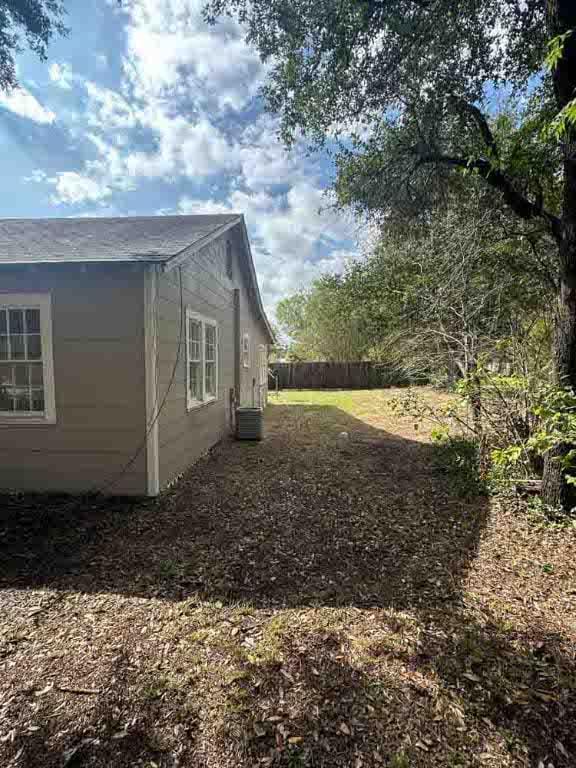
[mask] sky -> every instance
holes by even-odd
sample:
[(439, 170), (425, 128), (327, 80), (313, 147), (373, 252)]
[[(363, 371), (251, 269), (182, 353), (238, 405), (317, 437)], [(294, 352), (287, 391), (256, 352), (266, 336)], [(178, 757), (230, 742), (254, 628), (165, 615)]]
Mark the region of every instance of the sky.
[(114, 0), (67, 0), (69, 38), (55, 40), (50, 46), (48, 62), (42, 63), (30, 52), (18, 56), (18, 75), (21, 88), (9, 94), (0, 94), (0, 136), (3, 164), (0, 217), (107, 216), (236, 212), (245, 214), (261, 291), (267, 311), (273, 316), (277, 300), (306, 285), (323, 271), (336, 271), (357, 254), (353, 227), (346, 217), (329, 209), (329, 201), (324, 194), (334, 170), (327, 156), (309, 156), (301, 145), (288, 153), (277, 139), (277, 121), (264, 111), (258, 92), (266, 73), (255, 51), (245, 44), (241, 28), (231, 19), (210, 28), (202, 19), (203, 0), (122, 0), (121, 6)]

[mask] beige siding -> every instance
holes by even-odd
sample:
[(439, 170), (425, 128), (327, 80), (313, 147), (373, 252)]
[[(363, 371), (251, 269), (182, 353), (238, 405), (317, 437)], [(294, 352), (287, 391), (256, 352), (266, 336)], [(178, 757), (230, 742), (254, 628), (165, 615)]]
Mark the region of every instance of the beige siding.
[(144, 298), (142, 268), (117, 265), (89, 265), (85, 267), (73, 265), (46, 265), (33, 268), (5, 267), (0, 271), (0, 291), (5, 292), (50, 292), (52, 299), (54, 374), (57, 424), (0, 426), (0, 489), (38, 490), (79, 492), (99, 488), (117, 479), (106, 491), (119, 494), (146, 494), (146, 449), (142, 450), (131, 467), (117, 480), (120, 472), (141, 445), (145, 431)]
[[(241, 338), (246, 334), (248, 335), (250, 352), (249, 359), (249, 367), (245, 367), (241, 357), (240, 374), (240, 406), (259, 406), (261, 399), (259, 383), (259, 347), (267, 342), (267, 337), (262, 327), (262, 323), (257, 316), (254, 310), (254, 304), (245, 288), (241, 291), (240, 314), (240, 332)], [(265, 399), (265, 391), (261, 396)]]
[[(159, 443), (160, 487), (164, 487), (175, 478), (230, 430), (230, 392), (234, 385), (234, 360), (236, 337), (234, 322), (234, 288), (240, 289), (241, 328), (250, 333), (252, 351), (250, 368), (241, 370), (242, 404), (251, 404), (251, 382), (253, 377), (257, 377), (257, 344), (266, 342), (262, 321), (258, 320), (247, 287), (249, 283), (241, 255), (242, 244), (237, 235), (229, 232), (183, 263), (180, 269), (175, 269), (159, 277), (158, 298), (158, 389), (160, 401), (164, 397), (169, 385), (177, 357), (180, 331), (180, 270), (182, 277), (183, 304), (195, 312), (219, 324), (219, 371), (217, 400), (187, 412), (186, 401), (186, 357), (184, 328), (181, 352), (174, 379), (159, 420)], [(226, 240), (231, 240), (233, 251), (233, 279), (226, 275)]]

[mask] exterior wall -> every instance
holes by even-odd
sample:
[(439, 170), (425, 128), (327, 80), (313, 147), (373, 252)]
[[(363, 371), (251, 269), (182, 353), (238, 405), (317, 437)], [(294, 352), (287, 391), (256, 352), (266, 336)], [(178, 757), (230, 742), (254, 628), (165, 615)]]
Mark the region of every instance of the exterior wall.
[(267, 388), (260, 390), (259, 369), (259, 347), (268, 344), (268, 339), (262, 327), (262, 322), (256, 315), (254, 309), (255, 302), (251, 300), (245, 287), (240, 296), (240, 338), (248, 333), (249, 345), (249, 366), (245, 367), (242, 354), (240, 360), (240, 406), (257, 406), (266, 404)]
[[(256, 313), (248, 291), (248, 277), (244, 270), (241, 254), (242, 245), (239, 236), (229, 231), (184, 262), (181, 266), (159, 276), (157, 305), (158, 351), (158, 393), (159, 403), (168, 394), (159, 419), (159, 464), (160, 488), (164, 487), (178, 476), (202, 454), (230, 431), (232, 421), (230, 393), (235, 384), (235, 357), (237, 353), (238, 333), (234, 320), (234, 289), (239, 289), (241, 328), (250, 333), (251, 346), (266, 342), (266, 333)], [(186, 399), (186, 368), (185, 327), (182, 328), (182, 345), (174, 380), (169, 390), (170, 381), (177, 358), (180, 333), (180, 273), (182, 277), (183, 304), (194, 312), (218, 323), (219, 331), (219, 370), (217, 399), (188, 411)], [(257, 358), (251, 349), (251, 367), (241, 370), (241, 404), (251, 404), (251, 380), (257, 376)], [(226, 274), (226, 240), (232, 243), (233, 269), (232, 280)]]
[(51, 292), (52, 314), (56, 424), (0, 425), (0, 488), (9, 490), (82, 492), (106, 487), (106, 493), (143, 495), (147, 492), (146, 449), (142, 450), (130, 468), (118, 479), (119, 474), (141, 445), (145, 434), (144, 293), (143, 271), (140, 266), (106, 265), (43, 265), (32, 268), (4, 266), (0, 270), (0, 291), (27, 293)]

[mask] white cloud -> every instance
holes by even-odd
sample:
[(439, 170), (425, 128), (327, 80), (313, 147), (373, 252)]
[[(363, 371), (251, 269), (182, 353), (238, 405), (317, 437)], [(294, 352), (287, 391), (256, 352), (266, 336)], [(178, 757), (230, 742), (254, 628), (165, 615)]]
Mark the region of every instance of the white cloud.
[(96, 181), (95, 179), (87, 177), (75, 172), (59, 172), (53, 180), (55, 187), (54, 201), (72, 204), (88, 201), (95, 202), (107, 197), (112, 191), (105, 183)]
[(54, 113), (45, 107), (37, 100), (35, 96), (23, 87), (18, 87), (9, 92), (0, 92), (0, 106), (22, 117), (27, 118), (39, 124), (50, 124), (54, 122), (56, 118)]
[(74, 77), (70, 66), (65, 63), (59, 63), (55, 62), (50, 65), (48, 72), (51, 82), (63, 90), (69, 90), (72, 88)]
[(253, 245), (253, 254), (265, 305), (271, 313), (280, 298), (308, 284), (323, 272), (341, 270), (346, 262), (357, 255), (351, 244), (355, 234), (351, 223), (341, 214), (328, 210), (321, 211), (329, 202), (319, 188), (309, 180), (294, 184), (286, 195), (280, 196), (261, 190), (251, 193), (239, 190), (234, 191), (226, 202), (183, 197), (179, 202), (178, 211), (184, 214), (237, 212), (245, 214)]
[(210, 176), (237, 168), (236, 152), (234, 146), (224, 136), (207, 118), (201, 117), (193, 124), (181, 116), (170, 117), (164, 110), (152, 107), (148, 110), (142, 118), (147, 126), (153, 129), (158, 137), (158, 150), (154, 152), (134, 152), (125, 159), (128, 172), (131, 176), (144, 178), (186, 176), (194, 179)]
[[(226, 136), (215, 120), (219, 109), (239, 110), (252, 98), (258, 87), (261, 67), (258, 57), (243, 41), (239, 28), (231, 22), (211, 28), (202, 19), (203, 0), (127, 0), (122, 9), (127, 18), (126, 31), (127, 46), (123, 59), (123, 80), (120, 92), (110, 90), (90, 81), (83, 81), (88, 101), (86, 113), (91, 132), (88, 136), (98, 153), (98, 159), (87, 162), (79, 175), (93, 181), (99, 188), (126, 189), (126, 177), (132, 180), (161, 178), (168, 181), (186, 177), (196, 181), (221, 174), (239, 173), (244, 165), (248, 185), (275, 181), (287, 166), (270, 146), (263, 155), (257, 146), (247, 143), (242, 149), (237, 138)], [(63, 202), (81, 202), (81, 190), (85, 189), (87, 201), (92, 199), (93, 185), (88, 183), (77, 188), (74, 195), (60, 196), (58, 186), (53, 199)], [(133, 141), (136, 128), (151, 137), (150, 148), (140, 149)], [(52, 73), (55, 80), (61, 78), (61, 69), (58, 65)]]
[(127, 129), (133, 127), (137, 121), (135, 111), (124, 97), (115, 91), (102, 87), (91, 81), (86, 81), (85, 86), (90, 106), (88, 112), (88, 123), (107, 132), (115, 128)]
[(34, 169), (29, 176), (22, 177), (25, 183), (43, 183), (48, 181), (48, 176), (44, 170), (40, 169)]
[(268, 117), (264, 117), (246, 129), (241, 139), (241, 145), (239, 149), (239, 158), (242, 168), (243, 180), (248, 187), (255, 190), (302, 180), (312, 171), (309, 167), (305, 173), (301, 160), (294, 151), (287, 152), (277, 137), (277, 124)]
[(125, 71), (137, 96), (145, 99), (160, 98), (176, 94), (182, 97), (191, 96), (197, 101), (199, 93), (204, 107), (230, 108), (237, 111), (247, 104), (257, 93), (263, 74), (263, 66), (256, 52), (245, 43), (241, 30), (231, 19), (212, 28), (206, 25), (202, 16), (203, 0), (134, 0), (125, 6), (128, 17), (127, 34), (127, 54), (125, 58)]

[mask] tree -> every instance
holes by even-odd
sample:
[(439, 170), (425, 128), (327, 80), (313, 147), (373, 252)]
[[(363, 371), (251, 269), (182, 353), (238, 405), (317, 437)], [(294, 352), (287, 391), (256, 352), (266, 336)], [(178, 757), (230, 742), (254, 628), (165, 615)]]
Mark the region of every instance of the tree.
[(15, 55), (21, 51), (26, 44), (42, 61), (46, 60), (48, 46), (54, 34), (67, 35), (67, 29), (62, 21), (65, 11), (62, 3), (58, 0), (1, 0), (0, 5), (0, 89), (5, 90), (13, 89), (18, 85), (15, 59)]
[(525, 234), (509, 234), (485, 200), (486, 194), (451, 206), (446, 213), (437, 212), (431, 226), (408, 237), (384, 237), (373, 256), (348, 274), (348, 284), (358, 283), (358, 299), (363, 305), (368, 300), (368, 314), (381, 309), (381, 315), (376, 314), (375, 331), (382, 320), (381, 342), (386, 350), (393, 347), (411, 375), (431, 376), (436, 379), (467, 380), (467, 391), (475, 434), (480, 438), (484, 431), (482, 402), (481, 370), (503, 364), (503, 370), (512, 371), (516, 366), (513, 351), (536, 325), (544, 327), (556, 282), (555, 265), (548, 262), (546, 238), (535, 238), (526, 253)]
[(343, 362), (363, 360), (366, 352), (366, 342), (360, 331), (345, 283), (340, 276), (326, 274), (315, 281), (309, 289), (301, 291), (279, 302), (276, 312), (279, 325), (282, 331), (291, 341), (288, 350), (290, 357), (298, 360)]
[[(236, 14), (246, 26), (248, 38), (271, 64), (264, 92), (269, 108), (281, 116), (283, 138), (288, 144), (303, 131), (318, 146), (333, 138), (340, 142), (339, 183), (345, 180), (342, 202), (368, 204), (388, 217), (413, 215), (424, 220), (433, 206), (439, 204), (453, 183), (462, 185), (475, 176), (497, 192), (519, 220), (539, 223), (555, 242), (559, 275), (554, 349), (556, 377), (562, 385), (576, 387), (576, 126), (573, 119), (576, 84), (576, 2), (569, 0), (381, 0), (209, 0), (206, 16), (213, 21), (223, 13)], [(502, 152), (490, 121), (490, 102), (494, 89), (504, 85), (528, 95), (536, 82), (540, 84), (541, 112), (556, 122), (562, 182), (560, 202), (548, 196), (540, 181)], [(567, 502), (558, 463), (547, 462), (543, 494), (547, 503)], [(549, 69), (544, 73), (542, 63), (548, 54)]]

